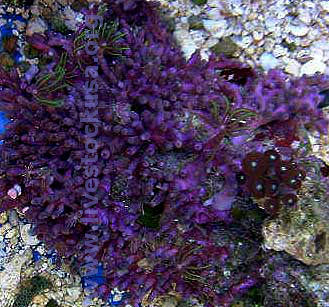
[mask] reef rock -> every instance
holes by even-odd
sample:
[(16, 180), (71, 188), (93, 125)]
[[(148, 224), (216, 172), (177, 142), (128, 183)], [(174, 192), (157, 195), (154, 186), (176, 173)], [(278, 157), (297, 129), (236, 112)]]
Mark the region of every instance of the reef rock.
[(298, 205), (294, 208), (283, 209), (276, 219), (266, 221), (263, 225), (262, 231), (264, 239), (264, 248), (271, 249), (278, 251), (285, 251), (297, 259), (308, 265), (329, 264), (329, 226), (328, 222), (329, 214), (329, 201), (328, 192), (324, 188), (324, 183), (320, 181), (316, 181), (308, 176), (300, 193)]
[(12, 291), (16, 289), (20, 281), (20, 279), (21, 269), (24, 263), (28, 261), (31, 257), (31, 253), (28, 249), (23, 255), (15, 255), (11, 261), (7, 264), (6, 263), (5, 269), (1, 272), (0, 273), (0, 289), (2, 290), (9, 291), (7, 292)]

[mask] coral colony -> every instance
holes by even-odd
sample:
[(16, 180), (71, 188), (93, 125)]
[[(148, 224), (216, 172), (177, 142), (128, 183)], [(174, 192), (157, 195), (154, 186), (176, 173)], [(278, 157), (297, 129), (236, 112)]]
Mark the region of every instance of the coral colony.
[(237, 181), (241, 184), (246, 184), (248, 190), (255, 199), (264, 199), (264, 208), (268, 213), (272, 215), (276, 214), (282, 205), (289, 206), (295, 205), (297, 201), (297, 197), (293, 190), (298, 190), (301, 186), (301, 181), (305, 179), (305, 171), (301, 169), (291, 160), (287, 161), (281, 160), (281, 158), (277, 151), (273, 150), (268, 150), (263, 153), (257, 152), (251, 152), (246, 155), (242, 162), (242, 166), (243, 172), (237, 173)]
[(34, 34), (29, 40), (29, 45), (45, 63), (37, 68), (34, 64), (20, 79), (16, 71), (0, 71), (1, 109), (11, 121), (7, 124), (1, 147), (1, 211), (13, 208), (21, 210), (35, 227), (36, 234), (50, 248), (55, 248), (60, 255), (86, 275), (95, 275), (102, 263), (105, 280), (103, 285), (90, 282), (91, 293), (108, 299), (112, 286), (128, 291), (127, 302), (137, 307), (147, 294), (150, 300), (174, 291), (183, 299), (198, 297), (208, 306), (227, 306), (262, 280), (258, 266), (228, 280), (225, 289), (218, 286), (230, 256), (230, 246), (219, 245), (212, 235), (218, 224), (230, 225), (233, 221), (232, 205), (237, 197), (253, 200), (270, 215), (275, 215), (282, 206), (294, 206), (297, 201), (297, 192), (306, 174), (301, 161), (306, 154), (302, 132), (315, 130), (326, 134), (328, 123), (319, 105), (323, 98), (319, 93), (329, 87), (329, 78), (321, 75), (290, 80), (282, 71), (272, 70), (265, 75), (239, 62), (213, 55), (208, 62), (202, 60), (196, 51), (189, 60), (185, 59), (158, 14), (156, 4), (139, 0), (110, 0), (105, 7), (85, 9), (86, 21), (77, 32), (66, 36), (49, 30), (46, 35)]

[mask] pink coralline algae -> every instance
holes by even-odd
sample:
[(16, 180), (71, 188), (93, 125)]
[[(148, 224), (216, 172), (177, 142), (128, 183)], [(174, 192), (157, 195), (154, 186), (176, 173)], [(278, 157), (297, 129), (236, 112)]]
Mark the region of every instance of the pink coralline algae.
[[(103, 17), (104, 24), (93, 25), (99, 36), (91, 38), (99, 47), (94, 57), (81, 48), (92, 31), (82, 24), (77, 33), (66, 36), (49, 31), (44, 35), (33, 35), (29, 43), (44, 57), (52, 56), (52, 60), (20, 79), (15, 69), (8, 73), (0, 70), (0, 108), (11, 120), (7, 126), (0, 149), (2, 157), (0, 172), (1, 211), (11, 208), (24, 209), (25, 215), (35, 226), (36, 235), (50, 248), (56, 248), (60, 255), (80, 269), (96, 262), (103, 263), (106, 285), (94, 290), (100, 295), (108, 296), (112, 285), (129, 291), (129, 302), (136, 307), (151, 289), (151, 298), (168, 293), (174, 288), (184, 298), (197, 295), (211, 306), (225, 306), (261, 280), (256, 271), (241, 278), (241, 282), (229, 285), (227, 294), (220, 293), (219, 280), (223, 278), (221, 270), (230, 256), (230, 246), (221, 246), (209, 235), (218, 223), (229, 225), (233, 220), (231, 214), (232, 203), (240, 191), (239, 173), (246, 155), (251, 152), (266, 152), (264, 142), (268, 142), (273, 150), (280, 136), (288, 132), (293, 140), (301, 140), (297, 130), (302, 128), (324, 132), (328, 123), (318, 105), (323, 97), (318, 93), (329, 85), (329, 78), (324, 76), (306, 77), (290, 79), (281, 71), (273, 70), (264, 75), (239, 62), (212, 55), (208, 62), (202, 60), (197, 51), (189, 60), (185, 59), (158, 14), (156, 4), (140, 0), (110, 0), (107, 4)], [(16, 185), (21, 186), (21, 194), (13, 198), (6, 193)], [(98, 10), (96, 5), (85, 14), (97, 14)], [(95, 153), (90, 149), (93, 142), (97, 143)], [(274, 129), (275, 125), (280, 125), (280, 134)], [(293, 149), (288, 148), (288, 156), (293, 154)]]

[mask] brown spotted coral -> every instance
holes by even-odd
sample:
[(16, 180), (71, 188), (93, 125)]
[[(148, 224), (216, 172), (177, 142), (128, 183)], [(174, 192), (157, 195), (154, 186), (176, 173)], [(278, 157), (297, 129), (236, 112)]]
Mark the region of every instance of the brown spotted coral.
[(296, 204), (297, 200), (296, 194), (301, 185), (306, 175), (305, 171), (292, 160), (283, 160), (279, 152), (273, 149), (265, 151), (264, 153), (254, 151), (247, 154), (242, 162), (242, 169), (238, 176), (238, 182), (244, 186), (245, 190), (251, 197), (255, 199), (259, 206), (271, 215), (276, 215), (281, 206), (292, 206)]

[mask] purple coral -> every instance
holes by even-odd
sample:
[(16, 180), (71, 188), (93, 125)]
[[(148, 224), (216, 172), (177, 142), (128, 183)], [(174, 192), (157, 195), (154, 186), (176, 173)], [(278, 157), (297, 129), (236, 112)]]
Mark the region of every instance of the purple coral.
[[(216, 286), (219, 275), (219, 266), (224, 265), (228, 254), (227, 247), (221, 247), (209, 236), (211, 223), (232, 221), (230, 210), (238, 190), (236, 176), (245, 153), (262, 148), (262, 142), (256, 139), (247, 142), (247, 136), (256, 129), (275, 121), (293, 120), (296, 125), (306, 123), (322, 131), (324, 121), (322, 110), (316, 108), (319, 86), (307, 78), (287, 83), (284, 74), (274, 71), (265, 76), (261, 76), (238, 62), (212, 56), (209, 62), (202, 61), (197, 52), (186, 62), (155, 10), (155, 5), (144, 1), (111, 1), (104, 17), (107, 22), (116, 22), (120, 37), (117, 41), (120, 54), (113, 55), (106, 47), (110, 43), (103, 38), (97, 56), (100, 66), (99, 74), (94, 74), (98, 85), (98, 119), (100, 123), (95, 139), (98, 145), (97, 170), (87, 172), (80, 159), (87, 159), (85, 126), (81, 120), (87, 114), (84, 105), (85, 66), (94, 60), (85, 53), (75, 49), (79, 35), (87, 30), (83, 25), (76, 36), (65, 38), (58, 34), (48, 32), (47, 37), (33, 36), (30, 44), (44, 53), (52, 52), (55, 60), (33, 76), (22, 80), (13, 72), (9, 75), (0, 70), (1, 107), (12, 121), (7, 126), (1, 151), (5, 160), (1, 162), (1, 193), (3, 197), (1, 210), (15, 207), (23, 211), (34, 225), (39, 238), (69, 260), (75, 258), (80, 267), (91, 261), (103, 262), (106, 280), (111, 285), (130, 290), (130, 300), (136, 306), (151, 288), (153, 297), (169, 292), (174, 285), (185, 299), (192, 294), (206, 297), (210, 305), (221, 299), (225, 302), (242, 293), (256, 282), (257, 278), (244, 280), (231, 288), (228, 297), (219, 298)], [(82, 199), (88, 198), (85, 193), (85, 182), (93, 175), (100, 182), (94, 195), (98, 200), (89, 211), (82, 206)], [(61, 77), (60, 89), (55, 91), (57, 77), (48, 73), (55, 67), (64, 67), (67, 74)], [(13, 200), (5, 195), (16, 183), (22, 187), (22, 195)], [(44, 81), (47, 74), (53, 82), (49, 90)], [(294, 102), (283, 100), (290, 95), (298, 97)], [(302, 101), (306, 101), (308, 112), (302, 111)], [(98, 224), (91, 226), (88, 221), (95, 219)], [(101, 287), (102, 295), (109, 290)]]

